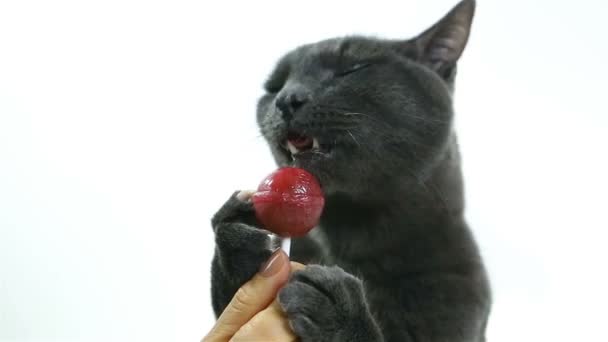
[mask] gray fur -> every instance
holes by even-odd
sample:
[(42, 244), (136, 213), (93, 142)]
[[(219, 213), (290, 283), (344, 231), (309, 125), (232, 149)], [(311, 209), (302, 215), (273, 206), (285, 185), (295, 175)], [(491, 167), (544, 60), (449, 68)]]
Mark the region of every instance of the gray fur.
[[(414, 39), (399, 41), (357, 37), (337, 38), (299, 47), (282, 58), (266, 84), (267, 93), (259, 100), (257, 117), (261, 129), (279, 166), (293, 165), (306, 169), (317, 176), (325, 192), (326, 204), (319, 226), (307, 237), (293, 240), (292, 259), (314, 265), (295, 273), (278, 297), (293, 329), (302, 341), (483, 341), (491, 301), (487, 277), (475, 242), (464, 219), (464, 203), (459, 151), (453, 127), (452, 100), (456, 63), (466, 45), (474, 9), (474, 0), (464, 0), (438, 23)], [(213, 303), (216, 314), (221, 312), (239, 286), (249, 279), (269, 254), (267, 233), (255, 219), (251, 204), (240, 202), (233, 195), (213, 219), (217, 245), (212, 272)], [(321, 145), (320, 153), (306, 153), (293, 159), (282, 145), (290, 132), (316, 137)]]

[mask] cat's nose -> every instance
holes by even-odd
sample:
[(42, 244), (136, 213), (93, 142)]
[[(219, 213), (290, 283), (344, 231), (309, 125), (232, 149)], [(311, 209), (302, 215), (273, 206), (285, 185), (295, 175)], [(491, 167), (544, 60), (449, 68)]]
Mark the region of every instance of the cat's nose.
[(277, 97), (275, 101), (275, 104), (277, 108), (281, 113), (284, 119), (287, 121), (291, 120), (296, 111), (300, 108), (307, 102), (310, 100), (310, 93), (305, 87), (300, 85), (288, 87), (281, 92)]

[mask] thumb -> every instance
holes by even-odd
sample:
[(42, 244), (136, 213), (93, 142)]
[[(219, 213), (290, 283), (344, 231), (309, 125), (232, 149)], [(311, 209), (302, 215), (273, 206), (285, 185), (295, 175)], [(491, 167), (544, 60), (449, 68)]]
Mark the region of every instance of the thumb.
[[(266, 308), (258, 313), (237, 331), (230, 340), (232, 342), (262, 341), (297, 341), (298, 339), (290, 327), (286, 316), (277, 299), (273, 299), (275, 300)], [(295, 262), (291, 262), (290, 271), (292, 273), (298, 270), (304, 269), (305, 265)]]
[(262, 265), (259, 272), (249, 281), (239, 288), (231, 301), (220, 316), (209, 334), (203, 340), (204, 342), (221, 341), (225, 341), (229, 339), (244, 325), (254, 316), (259, 312), (265, 309), (274, 299), (278, 291), (286, 282), (289, 276), (290, 270), (290, 265), (288, 256), (280, 249), (271, 255), (267, 262)]

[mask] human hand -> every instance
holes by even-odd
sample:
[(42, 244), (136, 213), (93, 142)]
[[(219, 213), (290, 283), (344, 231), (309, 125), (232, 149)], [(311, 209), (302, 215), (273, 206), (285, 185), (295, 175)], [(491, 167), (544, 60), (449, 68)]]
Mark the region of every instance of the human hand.
[(239, 289), (223, 312), (210, 332), (203, 340), (203, 342), (248, 341), (293, 341), (297, 339), (289, 327), (287, 320), (279, 304), (275, 299), (280, 288), (287, 282), (290, 272), (305, 268), (304, 265), (294, 262), (290, 263), (288, 257), (281, 249), (273, 254), (256, 275)]

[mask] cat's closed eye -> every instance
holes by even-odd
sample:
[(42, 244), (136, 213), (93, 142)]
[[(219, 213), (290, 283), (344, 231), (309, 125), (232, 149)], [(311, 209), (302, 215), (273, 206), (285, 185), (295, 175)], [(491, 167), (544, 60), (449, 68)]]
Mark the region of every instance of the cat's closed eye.
[(264, 87), (266, 92), (270, 94), (276, 94), (282, 89), (283, 85), (283, 83), (279, 84), (268, 84)]
[(370, 64), (372, 63), (361, 62), (363, 63), (356, 63), (349, 66), (343, 69), (336, 71), (335, 76), (338, 77), (343, 77), (347, 75), (351, 74), (364, 69), (372, 65)]
[(280, 75), (279, 73), (278, 77), (272, 77), (268, 79), (264, 86), (265, 91), (269, 94), (275, 94), (279, 92), (283, 87), (286, 81), (287, 76), (285, 75)]
[(264, 85), (264, 88), (268, 94), (275, 94), (279, 92), (283, 87), (290, 73), (290, 65), (284, 62), (280, 62), (277, 66), (275, 70), (267, 80)]

